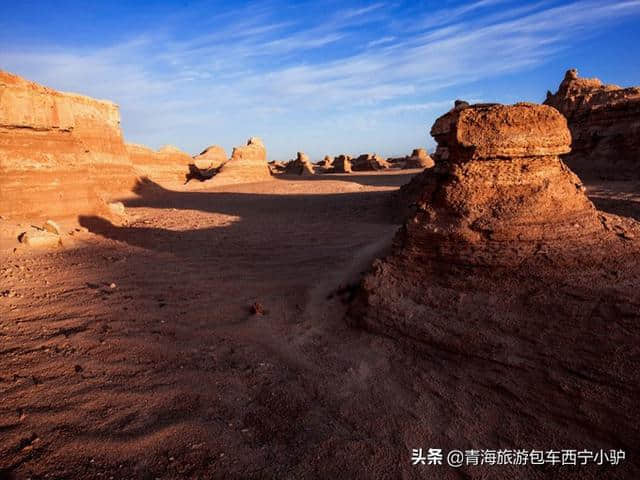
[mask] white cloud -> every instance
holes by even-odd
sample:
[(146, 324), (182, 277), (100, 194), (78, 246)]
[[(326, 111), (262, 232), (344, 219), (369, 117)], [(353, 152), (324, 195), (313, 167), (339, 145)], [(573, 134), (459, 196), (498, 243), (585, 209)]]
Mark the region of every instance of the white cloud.
[[(369, 133), (370, 149), (385, 152), (385, 133), (391, 129), (389, 115), (414, 136), (418, 128), (408, 124), (416, 115), (425, 114), (424, 124), (452, 104), (448, 93), (443, 101), (442, 90), (539, 66), (586, 36), (640, 12), (640, 0), (617, 2), (582, 1), (560, 6), (550, 0), (525, 5), (504, 0), (482, 0), (452, 9), (424, 12), (402, 19), (393, 14), (393, 5), (378, 3), (366, 7), (331, 12), (313, 22), (273, 14), (281, 8), (265, 2), (211, 17), (197, 33), (172, 32), (170, 22), (161, 31), (140, 31), (127, 41), (89, 51), (81, 46), (62, 49), (53, 45), (44, 45), (37, 51), (18, 45), (4, 46), (0, 54), (0, 66), (52, 87), (110, 99), (120, 104), (126, 138), (156, 147), (169, 142), (194, 152), (211, 143), (222, 143), (227, 149), (255, 133), (280, 146), (294, 134), (299, 144), (289, 146), (290, 150), (302, 149), (320, 154), (322, 138), (335, 137), (346, 147), (353, 140), (348, 128)], [(410, 142), (403, 151), (418, 144), (398, 134), (396, 140)], [(418, 129), (425, 135), (422, 123)], [(287, 156), (276, 150), (276, 156)]]

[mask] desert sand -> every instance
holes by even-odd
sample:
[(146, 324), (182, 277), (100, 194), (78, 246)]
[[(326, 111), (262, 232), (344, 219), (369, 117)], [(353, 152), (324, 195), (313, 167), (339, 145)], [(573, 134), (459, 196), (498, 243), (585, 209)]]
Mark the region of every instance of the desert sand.
[[(0, 456), (3, 468), (22, 478), (186, 478), (422, 477), (409, 461), (409, 450), (422, 445), (523, 444), (536, 437), (536, 445), (554, 445), (568, 438), (585, 447), (638, 449), (637, 406), (629, 403), (638, 384), (632, 357), (637, 354), (638, 310), (612, 323), (559, 324), (567, 334), (554, 338), (550, 352), (561, 356), (587, 345), (594, 356), (608, 354), (597, 370), (578, 369), (580, 365), (534, 370), (531, 377), (522, 369), (475, 355), (461, 356), (440, 348), (427, 350), (351, 327), (343, 319), (353, 287), (374, 258), (386, 252), (398, 227), (390, 207), (392, 198), (413, 172), (400, 171), (291, 180), (173, 192), (149, 184), (139, 187), (140, 196), (125, 202), (129, 226), (120, 228), (96, 216), (81, 220), (89, 231), (74, 234), (74, 248), (38, 252), (20, 246), (16, 252), (4, 250), (0, 281), (2, 326), (1, 427)], [(618, 184), (593, 184), (587, 189), (600, 209), (640, 219), (640, 184), (625, 183), (627, 194), (618, 194)], [(598, 470), (565, 470), (555, 478), (603, 478)], [(605, 312), (617, 307), (605, 297), (594, 299), (594, 307)], [(608, 263), (593, 263), (610, 280), (617, 268)], [(267, 314), (251, 315), (250, 305), (262, 303)], [(519, 478), (537, 478), (532, 471), (518, 467)], [(538, 323), (521, 329), (532, 334), (543, 326)], [(523, 334), (515, 337), (521, 344), (535, 341)], [(454, 470), (440, 478), (459, 478)], [(528, 294), (544, 298), (544, 289)], [(570, 329), (579, 329), (580, 344)], [(505, 412), (511, 422), (505, 431)]]

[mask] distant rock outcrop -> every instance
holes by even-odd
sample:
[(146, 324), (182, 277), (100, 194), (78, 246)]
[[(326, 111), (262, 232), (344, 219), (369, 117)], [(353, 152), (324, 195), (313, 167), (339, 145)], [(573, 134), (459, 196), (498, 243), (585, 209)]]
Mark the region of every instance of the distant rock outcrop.
[(412, 154), (405, 160), (403, 167), (405, 169), (430, 168), (434, 166), (434, 162), (425, 149), (421, 148), (413, 150)]
[(59, 92), (0, 70), (0, 214), (8, 218), (27, 218), (36, 221), (51, 217), (58, 219), (75, 219), (79, 213), (93, 213), (108, 212), (106, 202), (111, 198), (129, 191), (134, 186), (136, 177), (126, 151), (121, 131), (118, 106), (111, 102), (93, 99), (82, 95)]
[(249, 183), (271, 180), (272, 176), (267, 161), (267, 156), (266, 149), (261, 139), (252, 136), (248, 141), (246, 146), (238, 147), (234, 147), (230, 160), (225, 163), (220, 167), (218, 172), (211, 181), (215, 184), (226, 184)]
[(269, 161), (268, 164), (270, 171), (272, 175), (277, 174), (284, 173), (286, 169), (287, 165), (287, 163), (280, 161)]
[(623, 88), (613, 85), (606, 85), (596, 78), (579, 78), (576, 69), (568, 70), (556, 94), (547, 93), (545, 104), (555, 107), (567, 118), (572, 137), (572, 150), (563, 159), (579, 175), (584, 178), (624, 179), (629, 178), (640, 178), (640, 87)]
[(198, 155), (193, 157), (193, 162), (196, 167), (201, 170), (217, 169), (228, 160), (226, 153), (223, 147), (213, 145), (208, 147)]
[(333, 163), (333, 159), (328, 155), (326, 155), (320, 163), (319, 161), (319, 166), (323, 167), (324, 168), (331, 168)]
[(333, 165), (330, 171), (332, 173), (351, 173), (352, 171), (351, 156), (343, 154), (334, 158)]
[(368, 154), (363, 154), (352, 160), (351, 165), (353, 171), (374, 171), (389, 168), (389, 163), (383, 158), (375, 154), (367, 153)]
[(173, 146), (168, 145), (163, 147), (156, 151), (142, 145), (132, 144), (126, 143), (126, 149), (130, 159), (137, 173), (141, 176), (146, 177), (160, 184), (169, 184), (184, 183), (186, 177), (189, 172), (189, 166), (193, 161), (190, 155)]
[(314, 171), (313, 166), (308, 156), (303, 152), (297, 152), (297, 158), (287, 163), (285, 169), (285, 173), (289, 174), (300, 175), (313, 175)]
[(434, 162), (427, 152), (424, 148), (415, 148), (410, 155), (403, 157), (394, 157), (388, 159), (389, 165), (392, 168), (412, 169), (425, 168), (430, 168), (434, 166)]

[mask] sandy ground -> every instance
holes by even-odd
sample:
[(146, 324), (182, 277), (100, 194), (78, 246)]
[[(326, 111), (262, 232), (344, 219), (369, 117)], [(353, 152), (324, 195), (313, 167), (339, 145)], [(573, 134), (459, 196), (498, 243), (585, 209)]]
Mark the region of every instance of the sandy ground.
[[(210, 189), (205, 183), (173, 192), (149, 184), (140, 188), (138, 197), (125, 201), (129, 223), (119, 226), (94, 216), (79, 220), (87, 230), (67, 239), (73, 248), (33, 251), (3, 243), (0, 287), (0, 478), (146, 479), (197, 478), (491, 478), (490, 471), (474, 476), (447, 470), (446, 475), (410, 465), (412, 448), (433, 447), (456, 434), (455, 407), (429, 386), (435, 358), (395, 341), (348, 327), (343, 319), (353, 284), (376, 256), (383, 255), (398, 227), (390, 200), (395, 190), (416, 172), (387, 174), (329, 175), (311, 179), (280, 179), (265, 183)], [(640, 219), (640, 184), (610, 183), (589, 186), (591, 199), (603, 210)], [(549, 471), (528, 471), (520, 478), (549, 478)], [(497, 448), (500, 438), (492, 445), (460, 444), (459, 448)], [(443, 370), (460, 364), (443, 358), (435, 360)], [(258, 301), (267, 312), (254, 316), (249, 307)], [(456, 393), (464, 407), (464, 390)], [(544, 448), (522, 444), (518, 448)]]

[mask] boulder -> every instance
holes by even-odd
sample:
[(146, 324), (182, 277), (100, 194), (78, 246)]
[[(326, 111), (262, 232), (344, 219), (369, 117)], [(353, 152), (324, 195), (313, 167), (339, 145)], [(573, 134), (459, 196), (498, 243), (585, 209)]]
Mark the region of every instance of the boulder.
[(48, 248), (61, 246), (62, 242), (59, 235), (48, 230), (32, 228), (28, 231), (22, 233), (19, 237), (20, 242), (34, 248)]
[(556, 93), (548, 92), (544, 103), (558, 109), (567, 119), (572, 136), (571, 151), (562, 158), (581, 178), (624, 179), (640, 178), (640, 87), (621, 88), (615, 85), (606, 85), (596, 78), (580, 78), (576, 69), (566, 71), (565, 77)]
[(58, 224), (52, 220), (47, 220), (43, 226), (43, 230), (48, 231), (48, 232), (56, 235), (60, 235), (61, 230)]
[[(557, 257), (558, 264), (585, 255), (582, 261), (588, 262), (589, 249), (609, 243), (619, 246), (603, 226), (602, 217), (585, 194), (581, 181), (560, 159), (559, 155), (568, 153), (571, 139), (565, 118), (549, 106), (520, 103), (512, 106), (496, 105), (474, 105), (454, 109), (436, 120), (431, 132), (438, 144), (439, 159), (435, 168), (426, 170), (403, 188), (405, 203), (413, 206), (403, 228), (396, 235), (394, 253), (364, 281), (366, 302), (374, 308), (397, 270), (399, 274), (411, 264), (415, 285), (428, 284), (436, 271), (457, 271), (457, 265), (480, 273), (494, 269), (517, 269), (541, 251)], [(366, 312), (364, 323), (375, 329), (381, 326), (381, 316), (376, 314), (377, 321)], [(412, 328), (412, 324), (395, 316), (399, 311), (393, 314), (402, 330)], [(392, 293), (383, 303), (394, 301)]]

